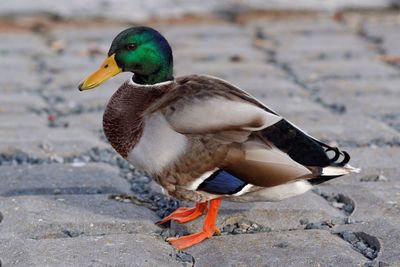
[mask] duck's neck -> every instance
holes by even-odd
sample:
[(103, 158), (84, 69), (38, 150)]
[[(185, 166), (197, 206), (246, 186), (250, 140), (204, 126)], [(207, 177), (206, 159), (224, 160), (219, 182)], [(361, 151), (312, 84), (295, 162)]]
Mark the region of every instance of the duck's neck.
[(104, 132), (108, 140), (117, 152), (126, 158), (128, 154), (138, 142), (143, 132), (144, 120), (143, 116), (145, 112), (153, 103), (159, 99), (172, 88), (172, 84), (168, 84), (160, 86), (148, 86), (144, 87), (139, 85), (133, 85), (127, 82), (122, 85), (114, 94), (111, 98), (107, 106), (103, 116), (103, 126)]
[(152, 73), (148, 74), (144, 74), (136, 73), (135, 74), (132, 79), (136, 84), (150, 85), (173, 80), (173, 70), (172, 66), (161, 66), (161, 67), (157, 69)]

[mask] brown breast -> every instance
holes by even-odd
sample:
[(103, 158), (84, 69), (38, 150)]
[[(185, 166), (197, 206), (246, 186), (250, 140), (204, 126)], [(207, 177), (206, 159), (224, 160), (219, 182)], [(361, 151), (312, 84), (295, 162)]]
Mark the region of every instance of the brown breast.
[(122, 156), (126, 158), (128, 154), (138, 142), (142, 134), (144, 125), (144, 121), (143, 117), (147, 109), (156, 101), (173, 88), (174, 83), (172, 83), (160, 86), (146, 86), (132, 85), (127, 81), (115, 92), (109, 101), (103, 116), (103, 126), (104, 132), (108, 140), (115, 150)]

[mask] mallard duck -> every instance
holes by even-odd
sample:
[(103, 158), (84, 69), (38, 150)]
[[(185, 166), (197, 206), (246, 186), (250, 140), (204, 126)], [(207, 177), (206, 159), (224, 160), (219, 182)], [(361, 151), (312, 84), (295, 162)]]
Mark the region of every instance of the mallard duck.
[(98, 69), (84, 80), (79, 86), (80, 91), (94, 88), (121, 72), (133, 72), (132, 78), (121, 85), (110, 99), (103, 116), (103, 126), (105, 135), (112, 146), (120, 155), (136, 167), (147, 173), (172, 196), (182, 200), (196, 202), (195, 208), (179, 208), (159, 223), (165, 223), (171, 220), (184, 223), (206, 214), (202, 232), (167, 240), (176, 248), (183, 249), (221, 232), (216, 225), (216, 219), (221, 200), (238, 201), (276, 201), (304, 193), (315, 185), (358, 170), (348, 165), (350, 158), (349, 154), (326, 144), (309, 135), (243, 90), (221, 79), (206, 75), (190, 75), (177, 78), (173, 77), (173, 59), (171, 47), (165, 38), (157, 31), (148, 27), (133, 27), (123, 31), (115, 37), (108, 52), (108, 56)]

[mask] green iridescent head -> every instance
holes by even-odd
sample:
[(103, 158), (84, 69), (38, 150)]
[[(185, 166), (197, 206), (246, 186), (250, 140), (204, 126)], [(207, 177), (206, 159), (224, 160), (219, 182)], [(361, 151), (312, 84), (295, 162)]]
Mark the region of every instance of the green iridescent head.
[(108, 53), (108, 57), (103, 63), (98, 70), (88, 77), (79, 87), (80, 90), (84, 90), (94, 88), (113, 76), (121, 72), (134, 72), (133, 81), (139, 84), (153, 84), (166, 81), (173, 79), (173, 62), (172, 51), (166, 39), (157, 31), (148, 27), (133, 27), (123, 31), (114, 38)]

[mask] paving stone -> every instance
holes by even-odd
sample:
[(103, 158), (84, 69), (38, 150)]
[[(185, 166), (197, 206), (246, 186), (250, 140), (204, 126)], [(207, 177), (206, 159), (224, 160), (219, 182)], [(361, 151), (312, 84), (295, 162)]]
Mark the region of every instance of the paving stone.
[(293, 82), (287, 79), (280, 79), (272, 78), (256, 77), (251, 79), (245, 79), (230, 77), (229, 82), (234, 85), (245, 90), (253, 95), (259, 99), (264, 99), (265, 104), (270, 105), (270, 98), (274, 99), (279, 97), (280, 99), (277, 104), (276, 108), (280, 108), (285, 109), (287, 105), (282, 106), (278, 104), (284, 104), (286, 97), (294, 97), (311, 98), (309, 92), (303, 89), (297, 85)]
[[(206, 242), (200, 244), (187, 250), (195, 258), (196, 266), (360, 266), (367, 261), (365, 257), (351, 248), (351, 245), (337, 237), (332, 236), (328, 231), (314, 230), (307, 231), (292, 231), (264, 233), (241, 235), (234, 235), (214, 237)], [(285, 244), (282, 249), (281, 244)]]
[(366, 115), (388, 125), (397, 131), (400, 131), (400, 116), (397, 99), (400, 97), (400, 93), (398, 89), (399, 79), (393, 79), (395, 80), (373, 81), (369, 82), (361, 80), (351, 81), (326, 81), (313, 84), (313, 90), (318, 90), (315, 94), (325, 103), (329, 105), (343, 105), (346, 109), (346, 113), (354, 115), (359, 114)]
[(116, 234), (101, 236), (81, 236), (73, 238), (46, 239), (42, 240), (0, 239), (0, 257), (5, 266), (179, 266), (182, 264), (175, 260), (175, 252), (167, 243), (162, 241), (160, 237), (139, 233), (132, 234)]
[(72, 127), (77, 128), (86, 129), (100, 133), (103, 132), (102, 120), (103, 116), (103, 112), (102, 111), (100, 112), (85, 113), (81, 114), (73, 115), (68, 116), (66, 120), (68, 124)]
[(233, 36), (240, 36), (245, 37), (246, 33), (245, 29), (241, 27), (237, 27), (233, 24), (227, 23), (201, 23), (193, 27), (192, 25), (184, 24), (178, 24), (171, 27), (168, 25), (160, 25), (160, 30), (174, 42), (181, 40), (187, 40), (187, 38), (196, 38), (200, 39), (204, 37), (212, 37), (216, 38), (220, 37), (225, 38), (229, 38)]
[[(63, 54), (59, 55), (54, 55), (50, 57), (46, 57), (41, 59), (45, 67), (53, 72), (59, 73), (60, 72), (71, 69), (83, 73), (87, 71), (90, 71), (91, 67), (95, 68), (93, 71), (99, 66), (104, 59), (105, 55), (103, 59), (97, 58), (89, 58), (89, 57), (76, 54)], [(95, 63), (98, 62), (98, 64)]]
[(258, 98), (266, 105), (279, 114), (285, 117), (291, 121), (291, 118), (295, 116), (306, 116), (314, 114), (318, 114), (319, 116), (324, 117), (324, 115), (329, 116), (330, 112), (318, 104), (309, 99), (302, 97), (296, 96), (291, 97), (287, 97), (283, 99), (282, 97), (272, 97)]
[[(214, 62), (218, 61), (227, 62), (231, 64), (239, 63), (244, 62), (265, 62), (266, 60), (265, 56), (257, 51), (251, 50), (247, 47), (238, 46), (234, 45), (226, 47), (222, 47), (212, 46), (211, 45), (212, 49), (203, 45), (202, 47), (179, 48), (174, 54), (176, 64), (183, 64), (183, 62)], [(229, 40), (230, 43), (236, 44), (235, 40)], [(248, 53), (247, 50), (253, 51)], [(189, 46), (191, 44), (184, 44)], [(174, 49), (174, 45), (172, 48)]]
[(392, 181), (398, 181), (400, 178), (400, 170), (398, 167), (397, 159), (400, 155), (397, 148), (383, 147), (368, 146), (366, 147), (343, 147), (342, 149), (348, 152), (351, 156), (350, 164), (355, 167), (361, 168), (360, 173), (354, 173), (348, 176), (343, 177), (339, 179), (335, 179), (328, 182), (331, 184), (354, 184), (358, 185), (366, 183), (372, 186), (380, 187), (384, 183)]
[(278, 62), (290, 62), (306, 60), (315, 60), (319, 61), (345, 59), (352, 58), (370, 58), (377, 54), (371, 49), (370, 45), (356, 36), (346, 33), (348, 34), (337, 34), (333, 35), (321, 34), (316, 35), (314, 34), (309, 34), (278, 36), (277, 53)]
[(400, 134), (383, 122), (360, 115), (354, 115), (350, 113), (347, 113), (343, 115), (321, 114), (317, 112), (313, 113), (308, 113), (292, 114), (287, 115), (287, 119), (313, 136), (322, 140), (339, 143), (340, 145), (351, 146), (366, 146), (370, 144), (384, 145), (387, 144), (397, 144), (400, 140)]
[(253, 22), (248, 23), (257, 27), (267, 36), (274, 36), (277, 40), (281, 36), (285, 38), (288, 36), (305, 35), (340, 35), (348, 33), (348, 30), (339, 23), (337, 23), (328, 17), (322, 16), (305, 16), (293, 20), (283, 19), (281, 20), (273, 19), (269, 21)]
[(43, 127), (47, 125), (47, 118), (44, 116), (40, 116), (35, 114), (17, 113), (13, 114), (7, 113), (0, 113), (0, 128), (4, 129), (5, 128), (20, 128), (18, 129), (28, 128)]
[(10, 32), (1, 32), (0, 35), (2, 41), (0, 45), (0, 53), (5, 54), (12, 54), (16, 55), (26, 54), (24, 55), (40, 52), (45, 52), (47, 49), (43, 40), (38, 36), (34, 34), (27, 32), (20, 32), (16, 33)]
[[(61, 53), (57, 53), (56, 57), (57, 56), (66, 57), (70, 56), (73, 57), (81, 57), (86, 59), (84, 60), (92, 61), (97, 58), (104, 57), (106, 56), (112, 41), (116, 34), (117, 34), (126, 28), (121, 27), (123, 28), (117, 29), (110, 35), (106, 34), (107, 38), (102, 37), (97, 39), (93, 38), (88, 38), (85, 40), (63, 39), (64, 36), (60, 36), (60, 39), (54, 38), (55, 42), (59, 42), (62, 44)], [(98, 37), (100, 33), (97, 33)]]
[(86, 18), (90, 17), (95, 18), (107, 18), (117, 20), (125, 20), (137, 22), (154, 17), (156, 18), (177, 17), (187, 14), (192, 14), (203, 15), (217, 12), (222, 13), (229, 13), (238, 9), (241, 10), (256, 9), (267, 10), (271, 9), (276, 10), (302, 10), (306, 9), (310, 10), (330, 10), (333, 8), (384, 8), (390, 6), (390, 2), (385, 1), (367, 0), (362, 2), (353, 0), (342, 0), (336, 1), (334, 5), (316, 0), (306, 0), (298, 1), (295, 5), (290, 1), (270, 1), (254, 0), (248, 1), (239, 5), (234, 1), (217, 2), (210, 0), (205, 0), (200, 3), (190, 2), (170, 1), (166, 3), (159, 1), (151, 1), (143, 3), (137, 1), (127, 2), (122, 0), (106, 2), (89, 1), (87, 6), (76, 0), (70, 1), (61, 1), (56, 5), (52, 5), (50, 0), (41, 0), (36, 4), (23, 0), (16, 4), (7, 2), (3, 3), (0, 10), (2, 15), (19, 14), (35, 14), (40, 13), (57, 14), (60, 16), (68, 18)]
[[(64, 41), (66, 50), (68, 51), (70, 46), (79, 45), (83, 45), (82, 48), (87, 49), (91, 42), (96, 43), (106, 43), (109, 45), (111, 44), (112, 40), (115, 36), (117, 34), (129, 26), (129, 25), (110, 26), (104, 25), (104, 27), (93, 27), (89, 26), (82, 28), (71, 27), (73, 28), (54, 28), (51, 32), (51, 36), (55, 39)], [(84, 43), (87, 47), (83, 47)]]
[[(400, 83), (400, 79), (387, 79), (383, 80), (342, 80), (326, 81), (316, 82), (312, 84), (312, 89), (316, 90), (320, 93), (322, 98), (327, 99), (340, 96), (344, 99), (352, 99), (357, 98), (360, 96), (376, 96), (383, 95), (389, 98), (394, 97), (398, 97), (400, 93), (398, 87)], [(369, 105), (374, 103), (368, 103)]]
[(2, 63), (5, 68), (6, 65), (7, 69), (6, 67), (5, 69), (13, 71), (22, 71), (26, 70), (26, 71), (34, 67), (34, 63), (32, 62), (32, 58), (28, 55), (22, 54), (17, 54), (17, 55), (6, 52), (8, 51), (3, 51), (2, 54)]
[(25, 93), (17, 94), (13, 93), (15, 94), (2, 94), (2, 96), (0, 100), (0, 112), (5, 113), (29, 112), (30, 110), (35, 109), (40, 109), (46, 107), (46, 103), (44, 101), (41, 97)]
[(34, 128), (30, 129), (26, 128), (22, 131), (15, 129), (9, 129), (0, 129), (0, 153), (12, 154), (16, 151), (21, 151), (31, 155), (44, 159), (51, 157), (65, 157), (77, 155), (86, 152), (92, 148), (96, 147), (101, 148), (108, 148), (109, 146), (100, 141), (94, 133), (83, 129), (74, 129), (70, 128), (67, 132), (64, 128)]
[(135, 205), (128, 203), (118, 202), (109, 198), (108, 194), (91, 194), (93, 195), (82, 194), (68, 195), (60, 194), (58, 195), (39, 195), (7, 197), (8, 198), (1, 197), (0, 207), (4, 218), (1, 224), (0, 237), (6, 239), (10, 238), (33, 239), (37, 240), (44, 239), (61, 238), (84, 235), (99, 235), (116, 234), (145, 233), (151, 235), (155, 235), (160, 229), (154, 224), (158, 219), (155, 213), (144, 207)]
[[(217, 221), (217, 225), (222, 228), (229, 224), (234, 224), (245, 219), (262, 226), (268, 227), (275, 230), (303, 229), (300, 220), (306, 220), (310, 222), (316, 222), (323, 221), (338, 217), (344, 216), (341, 212), (331, 206), (322, 198), (312, 192), (308, 193), (278, 202), (267, 202), (245, 203), (223, 201), (221, 207)], [(191, 232), (196, 232), (200, 230), (203, 223), (203, 219), (199, 219), (193, 222), (184, 225)]]
[[(190, 35), (184, 35), (182, 32), (180, 36), (176, 36), (174, 39), (171, 39), (171, 43), (175, 45), (178, 53), (185, 52), (185, 50), (181, 51), (179, 50), (183, 48), (190, 49), (195, 53), (197, 49), (204, 50), (208, 50), (212, 53), (214, 51), (220, 51), (222, 54), (225, 48), (225, 51), (244, 52), (248, 52), (243, 48), (250, 48), (252, 45), (252, 36), (244, 31), (236, 34), (223, 34), (223, 36), (213, 31), (207, 34), (195, 31)], [(223, 45), (221, 44), (220, 39), (222, 36), (226, 41), (230, 41)], [(260, 53), (258, 50), (254, 50), (249, 53)]]
[(349, 94), (340, 95), (336, 93), (324, 93), (318, 94), (322, 100), (327, 104), (330, 105), (337, 103), (346, 106), (346, 111), (350, 114), (362, 114), (372, 116), (370, 117), (375, 117), (380, 114), (395, 114), (399, 112), (399, 104), (398, 100), (400, 96), (400, 94), (382, 94), (384, 93), (373, 95), (359, 95), (355, 97), (349, 97)]
[(387, 222), (383, 217), (378, 219), (374, 220), (360, 224), (344, 225), (340, 226), (336, 231), (337, 232), (345, 230), (350, 230), (354, 232), (358, 232), (365, 233), (378, 239), (380, 248), (377, 259), (383, 265), (378, 265), (381, 266), (398, 266), (400, 263), (400, 255), (398, 252), (398, 241), (400, 237), (400, 231), (398, 223), (391, 223)]
[(398, 55), (400, 52), (400, 41), (398, 37), (398, 30), (399, 24), (395, 19), (389, 23), (375, 22), (370, 21), (364, 24), (364, 28), (367, 35), (374, 38), (378, 38), (381, 40), (380, 47), (382, 47), (387, 54), (392, 55)]
[(285, 78), (287, 75), (281, 70), (274, 66), (269, 64), (255, 63), (241, 63), (233, 64), (222, 62), (224, 63), (213, 63), (197, 62), (195, 65), (192, 63), (188, 66), (187, 62), (181, 65), (175, 65), (176, 71), (176, 76), (182, 75), (195, 74), (206, 74), (215, 76), (224, 79), (229, 80), (229, 77), (242, 77), (247, 79), (251, 79), (253, 77), (262, 77)]
[(356, 166), (360, 166), (364, 168), (371, 168), (384, 169), (382, 170), (393, 168), (398, 168), (398, 160), (400, 157), (400, 149), (397, 147), (389, 147), (391, 146), (381, 147), (371, 146), (369, 147), (352, 148), (351, 153), (352, 151), (353, 158), (352, 165)]
[(25, 165), (15, 166), (0, 166), (1, 173), (0, 177), (3, 185), (0, 189), (0, 196), (11, 197), (22, 195), (47, 195), (72, 194), (99, 194), (124, 193), (129, 194), (130, 184), (124, 179), (119, 176), (119, 169), (104, 163), (70, 164), (58, 164)]
[(377, 80), (381, 80), (400, 77), (400, 73), (393, 68), (383, 64), (381, 64), (371, 60), (333, 60), (328, 61), (298, 62), (291, 65), (291, 67), (299, 79), (304, 82), (312, 82), (324, 80), (339, 79), (354, 79)]
[[(36, 91), (41, 88), (41, 78), (37, 76), (39, 75), (31, 70), (24, 70), (23, 68), (16, 70), (9, 70), (2, 68), (2, 74), (0, 77), (0, 92), (5, 95), (8, 95), (8, 98), (11, 98), (11, 101), (15, 101), (12, 96), (19, 94), (19, 93), (32, 92)], [(20, 72), (24, 73), (23, 78), (17, 79), (12, 79), (9, 77), (14, 77), (18, 76), (17, 73), (22, 73)], [(34, 98), (33, 105), (37, 101), (40, 103), (41, 101), (36, 99), (36, 96), (28, 96)], [(2, 100), (2, 105), (9, 105), (7, 102)], [(14, 109), (17, 107), (8, 107)], [(19, 107), (20, 109), (23, 107)], [(26, 98), (26, 96), (23, 97)]]
[(376, 183), (371, 183), (355, 184), (351, 185), (347, 184), (337, 184), (333, 185), (325, 184), (320, 186), (321, 190), (327, 194), (336, 193), (336, 194), (340, 193), (351, 199), (354, 203), (355, 208), (350, 217), (356, 221), (366, 222), (381, 218), (385, 218), (386, 221), (395, 225), (400, 219), (399, 211), (400, 203), (400, 197), (399, 193), (400, 183), (399, 181), (391, 181), (393, 182), (380, 183), (378, 188)]

